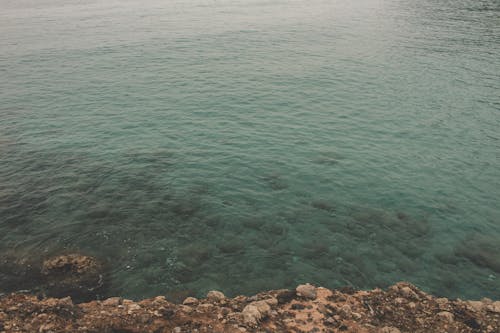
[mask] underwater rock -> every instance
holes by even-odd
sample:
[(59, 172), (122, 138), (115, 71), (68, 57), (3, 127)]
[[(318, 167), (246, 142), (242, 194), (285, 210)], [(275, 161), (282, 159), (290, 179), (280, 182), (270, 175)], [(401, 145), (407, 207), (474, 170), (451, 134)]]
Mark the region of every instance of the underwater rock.
[(273, 190), (277, 191), (282, 190), (288, 188), (288, 184), (283, 180), (279, 174), (273, 174), (262, 177), (268, 184), (271, 188)]
[(43, 262), (41, 272), (45, 279), (46, 283), (43, 288), (47, 295), (54, 297), (71, 296), (74, 300), (79, 301), (95, 299), (104, 286), (104, 265), (95, 258), (79, 254), (69, 254), (67, 255), (62, 255), (47, 259)]
[(455, 255), (466, 258), (478, 266), (485, 267), (490, 269), (500, 274), (500, 256), (498, 255), (500, 252), (500, 243), (497, 238), (492, 236), (475, 234), (475, 235), (469, 237), (462, 241), (455, 249)]
[(210, 245), (202, 242), (198, 242), (190, 244), (180, 249), (179, 256), (184, 263), (189, 266), (192, 267), (200, 266), (210, 258), (212, 249)]
[(317, 201), (312, 201), (311, 204), (312, 207), (317, 209), (322, 210), (329, 212), (331, 212), (335, 211), (335, 206), (325, 201), (321, 200), (315, 200)]
[(0, 292), (10, 292), (18, 290), (29, 290), (33, 291), (38, 288), (42, 280), (42, 276), (40, 270), (40, 262), (31, 257), (27, 258), (21, 258), (12, 253), (1, 252), (0, 255), (1, 258), (0, 263)]
[(264, 220), (260, 218), (247, 218), (249, 219), (245, 219), (242, 223), (242, 225), (248, 228), (258, 230), (264, 225)]
[(229, 235), (225, 240), (221, 241), (216, 245), (219, 250), (223, 253), (230, 254), (239, 253), (244, 251), (244, 244), (242, 240), (238, 239), (228, 239)]

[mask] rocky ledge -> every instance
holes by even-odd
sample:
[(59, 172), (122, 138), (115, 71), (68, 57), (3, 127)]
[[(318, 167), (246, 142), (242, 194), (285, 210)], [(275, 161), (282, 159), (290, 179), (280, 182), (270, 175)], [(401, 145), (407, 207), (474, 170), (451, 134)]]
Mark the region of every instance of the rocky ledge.
[(137, 302), (117, 297), (99, 301), (75, 304), (70, 297), (62, 298), (42, 298), (30, 295), (15, 293), (0, 297), (0, 332), (97, 332), (102, 333), (169, 332), (235, 332), (355, 332), (359, 333), (440, 332), (500, 332), (500, 302), (487, 299), (476, 301), (450, 300), (429, 295), (408, 283), (399, 283), (385, 290), (358, 291), (348, 288), (332, 290), (307, 284), (298, 286), (295, 290), (276, 290), (260, 293), (252, 297), (242, 296), (227, 299), (222, 292), (210, 291), (204, 299), (189, 297), (180, 304), (171, 303), (162, 296)]

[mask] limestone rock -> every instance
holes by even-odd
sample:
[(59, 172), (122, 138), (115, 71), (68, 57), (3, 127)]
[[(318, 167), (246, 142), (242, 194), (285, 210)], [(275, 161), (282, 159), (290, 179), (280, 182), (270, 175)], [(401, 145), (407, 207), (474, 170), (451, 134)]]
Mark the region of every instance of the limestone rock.
[(198, 303), (198, 299), (197, 299), (193, 297), (187, 297), (183, 302), (184, 305), (194, 305)]
[(120, 297), (111, 297), (101, 302), (102, 305), (107, 306), (117, 306), (121, 304), (122, 300)]
[(95, 258), (75, 253), (75, 254), (62, 255), (50, 258), (44, 261), (42, 266), (41, 273), (46, 282), (44, 289), (49, 296), (57, 297), (70, 296), (78, 302), (95, 298), (104, 285), (104, 278), (103, 265)]
[(243, 309), (242, 313), (245, 324), (252, 325), (257, 325), (260, 320), (261, 320), (262, 316), (259, 310), (255, 305), (249, 304)]
[(483, 302), (479, 301), (467, 301), (467, 307), (472, 310), (476, 312), (480, 312), (484, 309), (485, 305)]
[(415, 299), (418, 298), (416, 293), (409, 287), (407, 286), (405, 286), (400, 288), (400, 294), (407, 298), (411, 299)]
[(313, 286), (309, 284), (302, 284), (304, 285), (300, 285), (296, 288), (296, 292), (298, 296), (300, 296), (311, 299), (316, 299), (317, 296), (316, 287)]
[(489, 311), (497, 313), (500, 313), (500, 301), (496, 301), (491, 304), (488, 305), (487, 308)]
[(218, 291), (209, 291), (207, 294), (207, 299), (211, 300), (209, 301), (213, 301), (217, 302), (225, 299), (226, 298), (224, 294), (222, 292)]
[(437, 314), (438, 317), (450, 323), (454, 321), (454, 315), (451, 313), (447, 311), (442, 311)]
[(267, 316), (271, 310), (271, 308), (269, 304), (265, 301), (264, 300), (260, 301), (256, 301), (249, 304), (252, 305), (256, 307), (263, 317)]

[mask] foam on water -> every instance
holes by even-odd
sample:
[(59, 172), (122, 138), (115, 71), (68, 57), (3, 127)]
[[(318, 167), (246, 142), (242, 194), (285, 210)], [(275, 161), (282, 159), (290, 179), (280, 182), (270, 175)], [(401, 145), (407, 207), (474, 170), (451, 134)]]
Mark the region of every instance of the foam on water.
[[(500, 8), (497, 1), (382, 0), (344, 1), (151, 1), (144, 3), (137, 0), (77, 3), (26, 0), (1, 3), (0, 23), (0, 251), (20, 257), (43, 257), (67, 251), (80, 251), (105, 259), (111, 269), (109, 295), (135, 296), (200, 294), (215, 288), (230, 294), (257, 292), (262, 289), (290, 287), (305, 281), (331, 287), (350, 285), (360, 288), (382, 287), (403, 279), (434, 293), (452, 297), (500, 297), (500, 161), (500, 92)], [(11, 287), (8, 269), (0, 269), (0, 282)]]

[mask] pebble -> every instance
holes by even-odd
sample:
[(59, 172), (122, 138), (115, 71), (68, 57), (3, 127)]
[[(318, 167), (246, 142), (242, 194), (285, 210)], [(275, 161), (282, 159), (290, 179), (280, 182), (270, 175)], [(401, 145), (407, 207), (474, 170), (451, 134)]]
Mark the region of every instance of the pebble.
[(454, 320), (454, 315), (451, 313), (447, 311), (444, 311), (437, 313), (437, 316), (441, 318), (449, 323), (453, 322)]
[(175, 333), (181, 333), (182, 331), (181, 327), (175, 327), (173, 331)]
[(386, 326), (379, 330), (379, 333), (401, 333), (401, 332), (398, 328), (392, 327), (390, 327)]
[(441, 305), (445, 305), (444, 304), (448, 303), (448, 299), (446, 298), (437, 298), (436, 300), (436, 304), (437, 303)]
[(133, 311), (141, 309), (141, 306), (137, 304), (130, 304), (129, 306), (128, 304), (128, 309), (129, 311)]
[(296, 291), (297, 295), (310, 299), (316, 299), (317, 296), (316, 287), (313, 286), (309, 284), (302, 284), (304, 285), (299, 285), (296, 289)]
[(352, 313), (351, 307), (347, 304), (344, 304), (340, 309), (341, 314), (342, 314), (346, 317), (350, 317)]
[(398, 304), (403, 304), (405, 301), (405, 299), (400, 297), (398, 297), (394, 299), (395, 303)]
[(359, 320), (363, 317), (362, 316), (360, 313), (354, 312), (353, 311), (352, 316), (355, 320)]
[(218, 291), (210, 291), (207, 293), (207, 297), (210, 301), (214, 301), (217, 302), (225, 299), (226, 298), (224, 294), (222, 292)]

